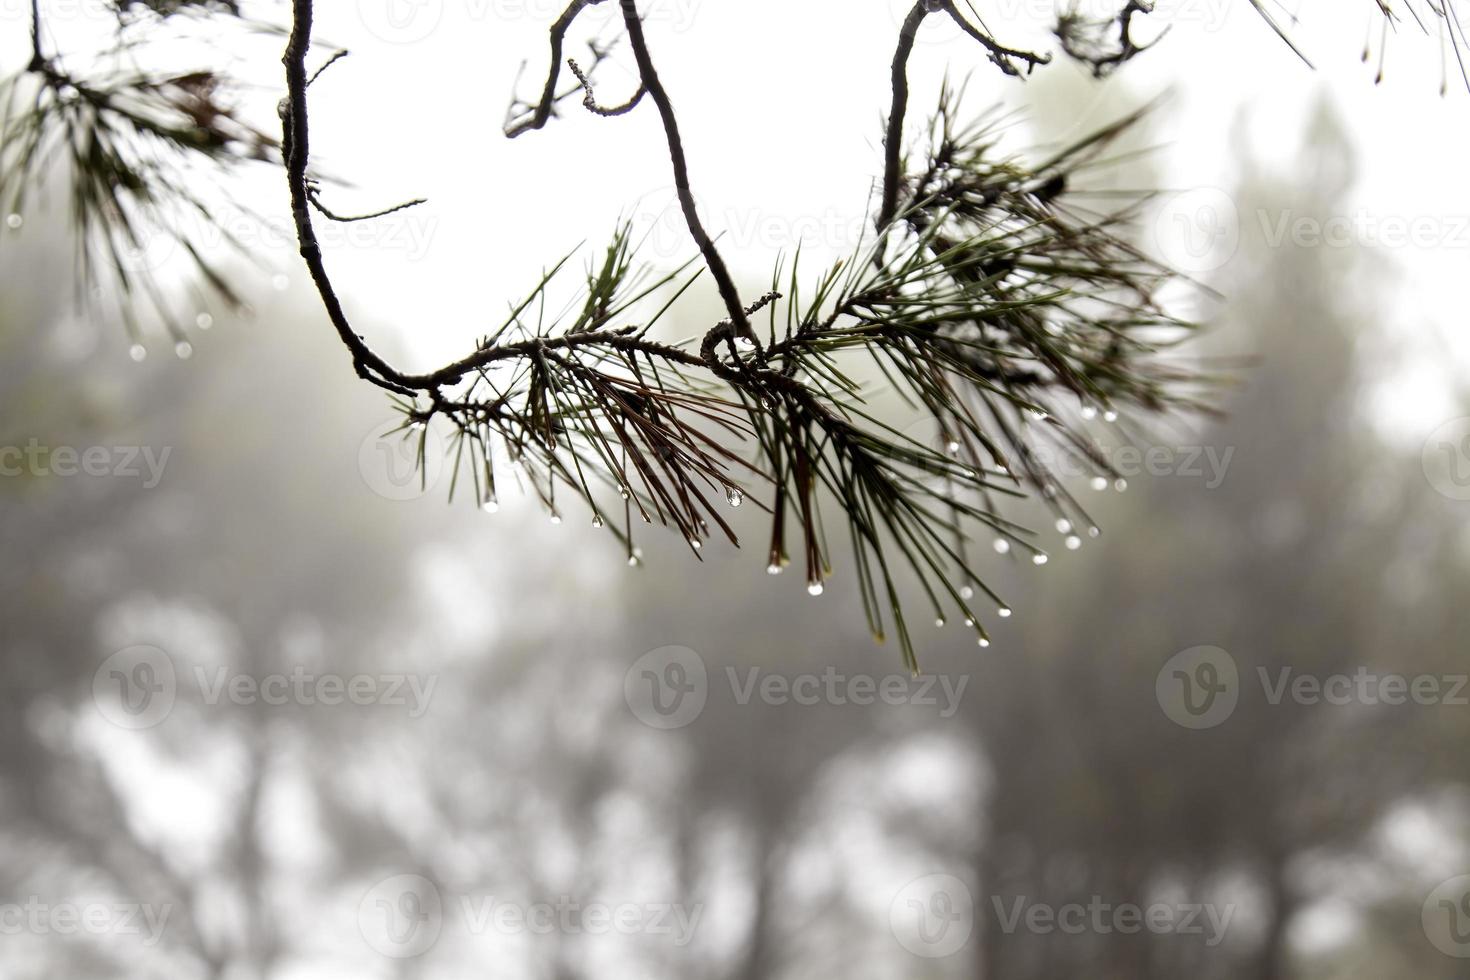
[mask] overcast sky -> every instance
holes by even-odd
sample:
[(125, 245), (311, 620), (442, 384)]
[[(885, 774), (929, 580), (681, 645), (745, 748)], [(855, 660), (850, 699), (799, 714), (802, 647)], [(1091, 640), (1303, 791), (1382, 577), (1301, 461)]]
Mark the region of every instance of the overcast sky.
[[(584, 240), (599, 245), (623, 213), (655, 225), (651, 258), (676, 261), (694, 252), (675, 218), (661, 216), (672, 200), (665, 144), (652, 105), (618, 119), (593, 118), (569, 102), (565, 119), (511, 142), (500, 129), (521, 61), (521, 94), (532, 97), (545, 74), (547, 28), (565, 0), (336, 0), (318, 5), (318, 37), (354, 52), (313, 88), (314, 163), (356, 186), (330, 192), (337, 209), (367, 211), (422, 195), (430, 204), (368, 226), (325, 230), (333, 271), (354, 315), (376, 332), (398, 332), (419, 365), (460, 352), (538, 279), (542, 266)], [(1374, 86), (1378, 41), (1376, 4), (1347, 15), (1325, 0), (1303, 0), (1297, 37), (1318, 68), (1313, 74), (1267, 28), (1245, 0), (1160, 0), (1152, 25), (1172, 24), (1170, 37), (1105, 84), (1092, 84), (1079, 66), (1059, 62), (1024, 83), (1001, 75), (943, 18), (929, 19), (913, 62), (915, 114), (932, 104), (942, 77), (972, 74), (969, 106), (1047, 104), (1036, 138), (1060, 138), (1057, 122), (1071, 118), (1077, 130), (1102, 123), (1126, 107), (1172, 90), (1162, 127), (1172, 141), (1156, 155), (1164, 189), (1187, 192), (1232, 185), (1241, 137), (1265, 157), (1289, 164), (1304, 120), (1325, 92), (1336, 102), (1357, 143), (1362, 175), (1344, 216), (1402, 276), (1392, 318), (1426, 354), (1411, 372), (1413, 400), (1397, 384), (1381, 409), (1404, 436), (1456, 412), (1435, 381), (1445, 343), (1464, 355), (1460, 283), (1470, 251), (1470, 194), (1462, 175), (1470, 146), (1470, 99), (1452, 64), (1450, 95), (1441, 99), (1439, 42), (1409, 26), (1390, 39), (1385, 84)], [(888, 62), (908, 0), (646, 0), (650, 42), (679, 115), (706, 222), (725, 232), (724, 248), (737, 271), (756, 283), (800, 241), (812, 267), (850, 249), (881, 161), (880, 126), (888, 96)], [(976, 0), (975, 9), (1004, 43), (1047, 48), (1055, 0)], [(278, 39), (266, 38), (238, 48), (250, 76), (262, 81), (256, 111), (269, 112), (279, 94)], [(243, 194), (284, 230), (288, 214), (278, 173), (260, 171)], [(1, 0), (7, 65), (24, 53), (26, 2)], [(616, 59), (599, 73), (602, 102), (619, 102), (637, 86), (625, 63)], [(582, 41), (600, 25), (611, 35), (618, 5), (608, 2), (584, 14), (567, 54), (586, 54)], [(284, 234), (263, 238), (272, 262), (298, 282), (304, 276)], [(1393, 223), (1431, 220), (1427, 245), (1391, 241)], [(56, 33), (77, 30), (79, 0), (51, 0)], [(1374, 65), (1358, 58), (1373, 23)], [(284, 16), (284, 3), (253, 4), (263, 16)], [(1113, 0), (1081, 0), (1086, 11), (1107, 12)]]

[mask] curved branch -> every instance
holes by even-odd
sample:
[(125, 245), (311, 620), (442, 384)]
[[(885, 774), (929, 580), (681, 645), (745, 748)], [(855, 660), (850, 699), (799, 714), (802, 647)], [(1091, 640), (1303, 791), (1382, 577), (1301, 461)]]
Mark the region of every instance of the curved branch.
[(686, 156), (680, 135), (675, 111), (653, 63), (636, 5), (636, 0), (620, 0), (625, 22), (643, 85), (658, 108), (666, 136), (675, 178), (676, 189), (685, 221), (715, 281), (734, 328), (739, 335), (754, 342), (756, 338), (735, 285), (716, 246), (700, 220), (691, 187)]
[(575, 20), (586, 7), (598, 4), (604, 0), (571, 0), (570, 4), (550, 28), (550, 64), (542, 95), (529, 118), (506, 129), (506, 136), (513, 139), (529, 131), (541, 129), (548, 123), (560, 98), (556, 90), (561, 68), (566, 34)]

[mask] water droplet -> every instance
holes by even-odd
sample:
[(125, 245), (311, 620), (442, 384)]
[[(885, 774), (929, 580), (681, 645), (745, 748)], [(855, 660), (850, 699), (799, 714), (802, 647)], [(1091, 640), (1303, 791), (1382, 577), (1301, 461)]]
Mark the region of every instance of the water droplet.
[(985, 648), (990, 647), (990, 640), (985, 637), (980, 637), (977, 641), (978, 646)]
[(967, 585), (962, 587), (959, 591), (961, 598), (967, 600), (973, 598), (974, 594), (974, 590), (971, 586)]
[(492, 514), (498, 512), (499, 508), (498, 502), (494, 497), (483, 500), (481, 504), (482, 511)]
[(1011, 548), (1010, 542), (1004, 538), (998, 538), (993, 542), (993, 547), (996, 552), (1000, 554), (1007, 554)]
[(553, 512), (549, 518), (551, 525), (558, 525), (562, 524), (562, 517), (557, 513)]
[(1008, 607), (1000, 607), (997, 612), (1001, 618), (1009, 618), (1012, 614), (1012, 610)]
[(142, 344), (132, 344), (129, 350), (129, 355), (132, 360), (136, 362), (141, 362), (147, 357), (147, 349)]
[(935, 624), (937, 628), (943, 628), (946, 624), (946, 620), (942, 618), (936, 618)]
[(214, 320), (211, 314), (207, 312), (201, 312), (196, 317), (196, 326), (201, 330), (208, 330), (213, 326)]
[(17, 230), (21, 228), (24, 222), (23, 216), (18, 213), (12, 213), (6, 216), (6, 226), (11, 230)]
[(823, 594), (824, 590), (824, 586), (822, 582), (818, 581), (810, 581), (806, 589), (811, 596), (819, 596)]
[(1072, 535), (1067, 537), (1065, 544), (1068, 549), (1074, 551), (1080, 549), (1083, 540), (1078, 536)]
[(410, 431), (417, 432), (424, 430), (426, 427), (426, 423), (422, 420), (418, 419), (414, 419), (409, 422), (408, 428)]
[(1126, 479), (1118, 479), (1114, 485), (1115, 489), (1120, 493), (1126, 491), (1128, 488), (1128, 483)]
[(1082, 408), (1080, 413), (1082, 418), (1085, 420), (1091, 420), (1097, 417), (1097, 411), (1095, 407), (1089, 405)]
[(691, 537), (688, 540), (691, 547), (696, 551), (702, 549), (702, 543), (698, 538)]
[(946, 446), (947, 450), (950, 455), (957, 455), (961, 448), (961, 444), (957, 441), (949, 441)]
[(630, 491), (625, 485), (619, 489), (621, 498), (626, 501), (630, 499), (631, 495)]
[(605, 525), (604, 519), (603, 519), (600, 514), (593, 517), (592, 526), (595, 529), (602, 529)]
[(1119, 418), (1117, 411), (1107, 410), (1103, 416), (1104, 420), (1108, 422), (1116, 422)]
[(284, 291), (290, 286), (290, 280), (288, 276), (282, 273), (279, 273), (272, 277), (272, 286), (277, 291)]
[(975, 618), (967, 616), (964, 621), (965, 625), (968, 627), (974, 627), (976, 624)]
[(730, 506), (734, 507), (738, 507), (742, 505), (744, 501), (744, 493), (739, 487), (730, 487), (727, 491), (727, 500)]
[(1046, 564), (1049, 560), (1049, 556), (1043, 553), (1040, 553), (1033, 555), (1032, 560), (1034, 565), (1041, 566)]
[(181, 359), (187, 359), (193, 354), (193, 346), (187, 341), (178, 341), (175, 346), (175, 353)]
[(1034, 409), (1029, 411), (1033, 418), (1038, 421), (1046, 421), (1049, 417), (1045, 411), (1037, 410)]
[(1091, 483), (1092, 489), (1096, 491), (1105, 491), (1108, 486), (1108, 480), (1104, 477), (1099, 476), (1092, 478)]
[(1101, 534), (1101, 528), (1094, 526), (1088, 529), (1089, 536), (1093, 538), (1098, 538)]
[(640, 562), (638, 555), (630, 555), (627, 560), (627, 565), (630, 567), (636, 567)]
[(1072, 523), (1067, 519), (1061, 518), (1056, 521), (1056, 529), (1059, 533), (1066, 534), (1072, 530)]
[(782, 573), (783, 569), (780, 563), (774, 562), (768, 565), (767, 572), (770, 575), (774, 576)]

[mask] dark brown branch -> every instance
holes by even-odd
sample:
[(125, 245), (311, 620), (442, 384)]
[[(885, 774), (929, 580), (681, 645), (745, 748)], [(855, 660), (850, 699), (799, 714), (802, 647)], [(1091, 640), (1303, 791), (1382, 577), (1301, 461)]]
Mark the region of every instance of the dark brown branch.
[(885, 231), (895, 217), (902, 169), (902, 140), (909, 95), (907, 73), (907, 64), (913, 49), (918, 29), (930, 12), (929, 0), (917, 0), (903, 23), (897, 48), (892, 63), (892, 103), (885, 141), (885, 163), (882, 204), (875, 223), (879, 233)]
[(338, 215), (329, 209), (321, 202), (319, 189), (311, 184), (308, 188), (308, 198), (313, 207), (324, 216), (330, 220), (341, 223), (350, 223), (371, 220), (389, 215), (426, 203), (426, 199), (419, 198), (396, 205), (379, 211), (357, 216), (348, 216)]
[(1048, 64), (1051, 60), (1051, 54), (1038, 54), (1010, 48), (1000, 44), (996, 40), (967, 21), (960, 13), (951, 0), (940, 0), (937, 4), (932, 6), (947, 13), (956, 24), (967, 34), (985, 47), (989, 53), (991, 61), (997, 65), (1007, 75), (1018, 76), (1022, 73), (1013, 62), (1017, 61), (1026, 62), (1028, 73), (1038, 65)]
[(699, 218), (691, 187), (686, 156), (680, 135), (675, 110), (654, 66), (634, 0), (620, 0), (626, 26), (643, 85), (659, 110), (667, 140), (675, 178), (676, 189), (685, 221), (715, 281), (737, 334), (754, 342), (755, 338), (738, 291), (718, 250)]
[(598, 4), (604, 0), (571, 0), (570, 4), (550, 28), (550, 65), (540, 100), (534, 108), (530, 117), (520, 123), (509, 126), (506, 130), (507, 138), (515, 138), (527, 132), (543, 128), (554, 113), (556, 103), (562, 98), (556, 91), (561, 68), (566, 34), (575, 20), (586, 7)]
[(616, 117), (630, 112), (640, 104), (647, 91), (646, 86), (641, 85), (632, 97), (622, 104), (611, 107), (604, 107), (597, 102), (591, 80), (588, 74), (583, 72), (575, 59), (568, 59), (568, 65), (585, 92), (583, 103), (586, 109), (594, 114), (606, 117)]
[(31, 0), (31, 29), (30, 33), (32, 50), (32, 56), (27, 70), (34, 72), (42, 71), (46, 66), (46, 60), (43, 53), (41, 39), (41, 20), (39, 10), (39, 0)]
[(951, 0), (917, 0), (903, 23), (892, 64), (892, 102), (885, 141), (885, 165), (881, 207), (874, 225), (881, 234), (892, 223), (898, 208), (898, 197), (902, 174), (902, 138), (909, 96), (907, 65), (912, 53), (917, 33), (925, 18), (931, 13), (943, 11), (948, 14), (964, 32), (982, 44), (989, 51), (990, 59), (1008, 75), (1017, 76), (1021, 74), (1014, 61), (1026, 62), (1028, 72), (1036, 66), (1050, 63), (1050, 54), (1038, 54), (1005, 47), (964, 19)]
[(299, 249), (330, 319), (340, 338), (352, 354), (358, 375), (395, 392), (412, 395), (414, 391), (397, 381), (398, 373), (368, 346), (352, 328), (325, 268), (321, 249), (311, 221), (311, 195), (307, 177), (309, 158), (309, 129), (307, 107), (308, 78), (305, 62), (310, 46), (314, 12), (312, 0), (293, 0), (293, 26), (283, 60), (286, 70), (288, 95), (284, 115), (284, 135), (283, 142), (294, 224), (298, 235)]

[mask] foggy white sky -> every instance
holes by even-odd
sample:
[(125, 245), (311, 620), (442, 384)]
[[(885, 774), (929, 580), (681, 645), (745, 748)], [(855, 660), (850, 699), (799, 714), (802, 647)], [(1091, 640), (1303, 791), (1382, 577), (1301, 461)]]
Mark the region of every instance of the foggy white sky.
[[(354, 51), (313, 89), (314, 163), (357, 186), (330, 194), (339, 211), (367, 211), (421, 195), (429, 205), (329, 238), (331, 266), (351, 313), (380, 338), (397, 331), (420, 367), (462, 350), (535, 282), (543, 265), (584, 240), (599, 246), (624, 212), (652, 220), (671, 200), (664, 140), (652, 105), (612, 121), (589, 116), (574, 102), (546, 129), (509, 142), (500, 130), (518, 64), (528, 62), (520, 93), (531, 97), (545, 75), (546, 31), (565, 0), (334, 0), (318, 4), (318, 37)], [(1345, 214), (1384, 220), (1444, 219), (1427, 247), (1379, 245), (1381, 259), (1399, 270), (1403, 289), (1391, 300), (1394, 320), (1427, 355), (1411, 372), (1416, 398), (1388, 397), (1381, 408), (1405, 435), (1457, 413), (1433, 383), (1445, 343), (1462, 353), (1459, 284), (1470, 250), (1470, 198), (1463, 175), (1470, 139), (1470, 101), (1453, 67), (1449, 98), (1440, 98), (1439, 42), (1408, 26), (1390, 40), (1386, 84), (1358, 60), (1376, 5), (1303, 0), (1298, 38), (1319, 69), (1312, 74), (1267, 28), (1245, 0), (1160, 0), (1152, 25), (1173, 24), (1169, 38), (1104, 84), (1091, 83), (1080, 66), (1058, 61), (1025, 84), (1001, 75), (943, 18), (930, 18), (913, 63), (915, 115), (932, 104), (941, 77), (973, 72), (970, 106), (977, 112), (993, 101), (1051, 100), (1041, 138), (1058, 138), (1050, 123), (1070, 101), (1079, 130), (1105, 121), (1126, 108), (1172, 89), (1163, 128), (1172, 140), (1157, 157), (1168, 190), (1232, 185), (1236, 115), (1244, 112), (1253, 149), (1284, 164), (1292, 158), (1302, 123), (1324, 93), (1336, 102), (1358, 146), (1360, 179)], [(646, 0), (650, 41), (680, 118), (707, 224), (728, 232), (723, 247), (736, 270), (755, 284), (800, 241), (813, 269), (850, 248), (880, 156), (880, 125), (888, 98), (888, 62), (908, 0)], [(1056, 0), (975, 0), (976, 11), (1006, 44), (1047, 48)], [(267, 38), (240, 49), (267, 112), (279, 94), (278, 39)], [(284, 229), (285, 196), (277, 173), (256, 173), (244, 197)], [(0, 0), (8, 65), (24, 51), (25, 2)], [(601, 101), (619, 102), (635, 88), (634, 76), (616, 60), (599, 72)], [(660, 224), (652, 258), (674, 260), (694, 253), (673, 220)], [(598, 25), (614, 26), (616, 3), (586, 12), (566, 53), (586, 54), (581, 41)], [(297, 281), (305, 275), (284, 236), (266, 236), (276, 264)], [(285, 16), (284, 3), (255, 3), (263, 15)], [(78, 28), (74, 17), (56, 17), (58, 33)], [(1085, 10), (1108, 11), (1112, 2), (1082, 0)], [(67, 10), (86, 0), (51, 0)]]

